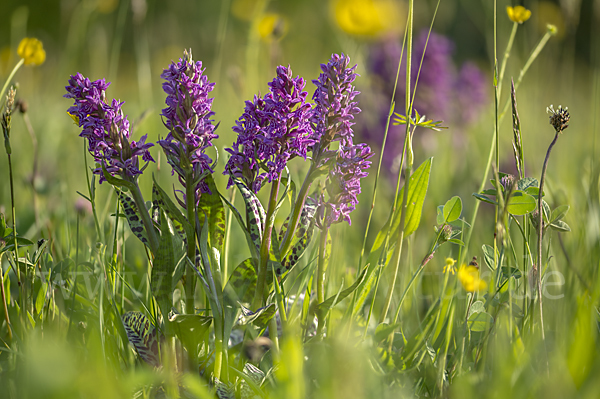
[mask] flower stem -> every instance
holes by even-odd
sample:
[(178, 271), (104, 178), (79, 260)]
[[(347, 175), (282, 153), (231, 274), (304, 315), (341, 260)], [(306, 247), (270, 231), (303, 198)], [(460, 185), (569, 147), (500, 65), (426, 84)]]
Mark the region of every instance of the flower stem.
[(282, 259), (283, 259), (290, 248), (292, 240), (299, 222), (301, 213), (304, 206), (307, 195), (313, 180), (312, 181), (311, 175), (313, 171), (313, 166), (311, 165), (301, 188), (296, 199), (293, 212), (283, 239), (280, 245), (280, 252)]
[[(0, 266), (0, 294), (2, 297), (2, 301), (7, 328), (7, 336), (9, 341), (12, 340), (12, 330), (8, 311), (7, 306), (6, 297), (4, 287), (4, 274), (2, 269)], [(0, 265), (2, 256), (0, 253)]]
[[(317, 277), (316, 281), (317, 289), (317, 303), (320, 304), (325, 301), (325, 275), (327, 264), (327, 245), (329, 229), (326, 227), (321, 231), (320, 238), (317, 271)], [(322, 334), (325, 323), (325, 315), (320, 312), (317, 312), (318, 322), (318, 326), (317, 337), (322, 337)], [(324, 219), (328, 220), (328, 215), (326, 215)]]
[[(186, 196), (187, 218), (189, 223), (193, 226), (195, 225), (195, 207), (196, 201), (195, 188), (192, 183), (193, 181), (193, 172), (189, 172), (186, 181)], [(186, 314), (195, 314), (194, 299), (194, 281), (195, 273), (191, 266), (188, 263), (186, 271), (186, 284), (185, 288), (186, 302)], [(196, 248), (196, 237), (195, 235), (196, 229), (191, 229), (191, 236), (187, 236), (187, 256), (191, 262), (195, 262)]]
[(273, 180), (267, 211), (260, 252), (260, 260), (255, 295), (253, 301), (253, 307), (255, 310), (262, 306), (267, 274), (267, 269), (270, 251), (272, 230), (274, 221), (274, 213), (276, 208), (281, 176), (281, 174), (274, 182)]
[(538, 229), (537, 264), (538, 269), (537, 276), (537, 283), (539, 303), (541, 330), (542, 340), (546, 341), (545, 339), (543, 312), (541, 284), (542, 264), (542, 250), (543, 228), (543, 211), (542, 207), (543, 199), (543, 191), (547, 166), (551, 150), (555, 144), (559, 135), (559, 131), (557, 131), (554, 138), (549, 147), (544, 162), (540, 182), (538, 200)]
[(24, 59), (21, 59), (15, 66), (11, 72), (4, 85), (0, 91), (0, 99), (2, 99), (12, 79), (18, 70), (24, 63)]

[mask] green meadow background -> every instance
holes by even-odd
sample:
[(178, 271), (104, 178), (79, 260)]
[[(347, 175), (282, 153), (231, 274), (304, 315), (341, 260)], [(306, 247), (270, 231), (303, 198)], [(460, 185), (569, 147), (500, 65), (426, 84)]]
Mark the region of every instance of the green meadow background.
[[(160, 73), (191, 47), (195, 60), (201, 60), (210, 81), (215, 83), (213, 109), (219, 137), (215, 143), (221, 156), (214, 177), (221, 191), (225, 193), (225, 149), (236, 140), (231, 128), (244, 109), (244, 101), (266, 91), (278, 65), (290, 65), (295, 75), (305, 77), (310, 97), (321, 66), (334, 53), (346, 53), (357, 66), (358, 106), (370, 112), (387, 112), (390, 97), (382, 111), (371, 103), (378, 81), (368, 66), (372, 49), (384, 40), (402, 41), (408, 2), (392, 0), (394, 13), (378, 25), (366, 14), (356, 24), (368, 27), (361, 32), (341, 22), (334, 2), (318, 0), (171, 0), (3, 0), (0, 4), (0, 79), (2, 85), (18, 60), (16, 49), (23, 36), (42, 40), (47, 56), (41, 67), (23, 67), (13, 80), (18, 83), (18, 98), (28, 102), (26, 117), (16, 112), (11, 133), (18, 233), (34, 241), (41, 238), (51, 239), (48, 249), (55, 261), (74, 256), (78, 192), (87, 193), (83, 145), (78, 129), (66, 112), (72, 101), (63, 98), (69, 75), (79, 72), (93, 80), (104, 78), (111, 83), (106, 95), (125, 101), (123, 110), (134, 127), (134, 139), (146, 133), (151, 143), (168, 134), (160, 116), (165, 100)], [(554, 299), (544, 301), (549, 371), (543, 371), (543, 345), (536, 334), (524, 336), (520, 353), (501, 329), (485, 344), (486, 362), (483, 367), (465, 366), (441, 392), (434, 384), (440, 371), (433, 359), (416, 370), (398, 370), (389, 374), (368, 360), (371, 350), (334, 334), (325, 345), (315, 347), (296, 380), (292, 361), (290, 381), (306, 380), (304, 388), (283, 383), (272, 390), (271, 397), (358, 398), (383, 397), (527, 398), (598, 397), (600, 390), (599, 302), (600, 222), (598, 144), (600, 104), (600, 7), (594, 0), (497, 2), (497, 55), (501, 60), (513, 25), (504, 8), (520, 4), (532, 11), (531, 19), (519, 27), (507, 66), (499, 106), (502, 110), (510, 90), (510, 77), (516, 78), (550, 23), (558, 28), (530, 68), (517, 92), (527, 175), (539, 178), (546, 150), (553, 137), (546, 106), (568, 106), (571, 117), (569, 128), (562, 134), (550, 157), (545, 190), (549, 206), (570, 205), (566, 220), (572, 231), (553, 235), (549, 270), (561, 273), (547, 289)], [(486, 79), (486, 99), (471, 123), (444, 123), (448, 128), (439, 132), (417, 131), (414, 145), (415, 167), (433, 156), (431, 176), (419, 229), (410, 237), (397, 287), (405, 286), (435, 237), (436, 208), (455, 195), (463, 199), (463, 217), (470, 218), (494, 133), (493, 81), (494, 49), (494, 10), (492, 1), (448, 0), (437, 1), (415, 0), (414, 36), (433, 23), (432, 31), (449, 39), (454, 45), (449, 68), (457, 69), (467, 61), (479, 66)], [(105, 364), (97, 333), (90, 332), (84, 347), (64, 341), (64, 331), (50, 325), (32, 330), (17, 356), (8, 350), (0, 351), (0, 397), (62, 398), (71, 397), (144, 397), (155, 394), (140, 388), (177, 378), (143, 368), (111, 369)], [(364, 180), (358, 208), (352, 215), (352, 226), (337, 225), (332, 228), (333, 252), (327, 283), (333, 294), (342, 283), (354, 280), (367, 220), (384, 130), (362, 131), (366, 111), (356, 119), (355, 138), (369, 141), (375, 152), (369, 178)], [(443, 246), (426, 267), (418, 288), (408, 298), (402, 313), (407, 336), (416, 330), (429, 305), (439, 294), (445, 257), (458, 258), (458, 246)], [(398, 176), (383, 166), (368, 244), (387, 220)], [(483, 258), (482, 244), (492, 245), (494, 233), (494, 207), (482, 203), (465, 259)], [(152, 172), (166, 189), (178, 185), (157, 145), (151, 150), (158, 164), (151, 164), (139, 181), (143, 192), (150, 194)], [(122, 255), (129, 271), (143, 273), (147, 261), (142, 245), (125, 228)], [(514, 172), (510, 110), (500, 126), (500, 172)], [(115, 196), (108, 183), (98, 187), (96, 199), (103, 224), (113, 227)], [(11, 220), (7, 156), (0, 150), (0, 211)], [(234, 221), (228, 262), (235, 266), (249, 255), (247, 248), (234, 244), (244, 238)], [(89, 212), (80, 220), (80, 249), (95, 246), (94, 222)], [(297, 159), (289, 166), (298, 186), (307, 168)], [(186, 379), (191, 394), (200, 397), (206, 392), (199, 379)], [(275, 32), (259, 25), (268, 13), (278, 20)], [(390, 277), (383, 280), (374, 308), (381, 308)], [(297, 362), (303, 363), (301, 349), (291, 347)], [(276, 223), (282, 223), (290, 208), (281, 210)], [(343, 305), (331, 315), (342, 318)], [(427, 116), (437, 121), (434, 109)], [(89, 321), (89, 331), (99, 327)], [(3, 271), (9, 266), (3, 257)]]

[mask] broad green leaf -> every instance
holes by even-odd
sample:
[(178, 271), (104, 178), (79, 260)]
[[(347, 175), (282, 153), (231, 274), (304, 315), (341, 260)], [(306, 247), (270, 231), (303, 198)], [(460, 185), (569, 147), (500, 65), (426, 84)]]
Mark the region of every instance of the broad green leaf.
[(537, 202), (534, 197), (522, 191), (515, 191), (511, 196), (508, 202), (507, 206), (507, 210), (510, 214), (518, 216), (527, 214), (533, 211), (536, 207)]
[(493, 323), (493, 317), (489, 314), (485, 312), (477, 312), (479, 313), (474, 313), (469, 316), (467, 324), (469, 329), (473, 332), (481, 332), (486, 330), (486, 325)]
[(215, 388), (218, 399), (236, 399), (235, 392), (235, 386), (232, 382), (224, 383), (219, 380), (215, 378)]
[[(123, 211), (131, 230), (136, 237), (145, 245), (149, 248), (149, 241), (148, 236), (143, 223), (141, 216), (140, 211), (132, 198), (122, 190), (119, 193), (119, 198)], [(144, 208), (141, 212), (147, 212)]]
[(461, 246), (464, 246), (464, 242), (459, 239), (456, 239), (454, 238), (447, 241)]
[(443, 208), (443, 217), (445, 222), (449, 223), (456, 220), (460, 217), (462, 210), (462, 202), (460, 197), (455, 196), (448, 200), (445, 204)]
[(212, 317), (188, 314), (174, 314), (168, 319), (172, 324), (175, 333), (189, 353), (194, 353), (199, 344), (202, 342), (209, 328), (212, 321)]
[[(308, 198), (304, 206), (292, 241), (292, 245), (289, 251), (281, 263), (281, 267), (275, 270), (277, 275), (281, 276), (289, 272), (294, 267), (305, 252), (312, 239), (315, 227), (314, 222), (314, 215), (316, 211), (316, 203), (309, 198)], [(283, 227), (279, 237), (283, 237), (284, 233), (284, 229)]]
[(183, 242), (187, 244), (187, 237), (191, 237), (193, 233), (192, 225), (182, 213), (179, 208), (175, 205), (167, 194), (156, 181), (153, 175), (152, 201), (153, 209), (158, 210), (159, 214), (156, 220), (160, 221), (160, 211), (165, 212), (172, 222), (175, 230), (180, 236)]
[(227, 200), (222, 194), (221, 198), (229, 208), (231, 210), (231, 214), (235, 217), (246, 238), (247, 244), (250, 251), (252, 255), (252, 257), (258, 261), (259, 257), (259, 248), (257, 248), (246, 225), (241, 215), (234, 205)]
[(481, 301), (475, 301), (471, 306), (469, 309), (468, 315), (469, 317), (474, 314), (484, 312), (485, 310), (484, 303)]
[(261, 329), (267, 326), (270, 319), (275, 315), (276, 311), (276, 306), (272, 303), (254, 312), (242, 305), (240, 305), (242, 310), (242, 314), (238, 319), (238, 325), (246, 325), (251, 323)]
[(135, 348), (140, 357), (147, 363), (158, 368), (160, 366), (158, 346), (158, 333), (156, 329), (142, 312), (128, 312), (122, 315), (122, 321), (129, 341)]
[(161, 234), (159, 240), (159, 244), (158, 253), (155, 257), (151, 273), (151, 292), (156, 298), (164, 317), (166, 317), (172, 305), (172, 294), (171, 290), (172, 276), (176, 263), (174, 256), (172, 241), (175, 233), (172, 224), (163, 211), (161, 214)]
[(257, 273), (255, 268), (253, 265), (253, 258), (248, 258), (239, 264), (233, 271), (227, 283), (225, 292), (229, 295), (235, 294), (237, 301), (244, 303), (251, 303), (253, 298), (257, 280)]
[(209, 225), (209, 242), (211, 247), (217, 249), (221, 254), (223, 251), (223, 246), (225, 234), (225, 213), (224, 206), (212, 175), (208, 175), (204, 180), (207, 184), (212, 194), (206, 193), (201, 193), (198, 208), (198, 216), (201, 226), (204, 222), (204, 215), (207, 214)]
[[(530, 188), (538, 188), (539, 184), (537, 179), (529, 177), (524, 177), (517, 182), (517, 189), (522, 191), (526, 191)], [(539, 193), (539, 188), (538, 191)]]
[(235, 183), (239, 190), (245, 203), (246, 215), (246, 225), (253, 243), (259, 251), (260, 250), (265, 222), (266, 214), (259, 200), (256, 196), (244, 183), (237, 179)]

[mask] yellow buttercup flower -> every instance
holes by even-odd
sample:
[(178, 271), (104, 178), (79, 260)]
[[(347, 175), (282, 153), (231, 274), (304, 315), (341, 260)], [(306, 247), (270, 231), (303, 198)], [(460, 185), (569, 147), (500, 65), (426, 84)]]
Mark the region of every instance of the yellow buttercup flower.
[(456, 262), (456, 260), (452, 258), (446, 258), (445, 261), (445, 265), (443, 269), (443, 273), (451, 272), (454, 276), (456, 269), (454, 266)]
[(269, 13), (264, 15), (261, 19), (258, 24), (258, 29), (261, 39), (267, 42), (277, 41), (283, 38), (287, 32), (288, 28), (288, 24), (286, 19), (281, 15), (273, 13)]
[(335, 21), (339, 27), (347, 33), (354, 35), (375, 37), (390, 32), (400, 32), (403, 28), (403, 21), (402, 14), (397, 2), (389, 0), (332, 0), (332, 11)]
[(482, 290), (485, 290), (487, 287), (487, 283), (479, 278), (479, 270), (477, 267), (470, 265), (463, 265), (458, 269), (458, 278), (461, 284), (466, 291), (471, 292)]
[(531, 11), (522, 6), (517, 6), (513, 7), (507, 6), (507, 13), (509, 18), (514, 22), (521, 24), (526, 21), (531, 17)]
[(39, 65), (43, 64), (46, 58), (46, 55), (42, 42), (35, 38), (24, 38), (20, 43), (17, 50), (17, 54), (23, 59), (25, 65)]

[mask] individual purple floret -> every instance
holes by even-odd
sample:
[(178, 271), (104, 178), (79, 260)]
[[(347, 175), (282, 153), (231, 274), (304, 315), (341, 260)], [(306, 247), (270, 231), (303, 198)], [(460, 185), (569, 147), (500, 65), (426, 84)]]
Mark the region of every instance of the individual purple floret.
[(163, 89), (167, 95), (166, 101), (167, 107), (163, 109), (164, 124), (169, 129), (169, 133), (165, 139), (157, 141), (165, 152), (168, 162), (177, 173), (182, 184), (186, 186), (186, 180), (191, 178), (190, 184), (196, 184), (196, 195), (210, 191), (202, 176), (205, 172), (214, 173), (210, 165), (214, 162), (205, 152), (206, 148), (212, 146), (212, 140), (218, 137), (214, 132), (215, 127), (211, 118), (215, 113), (211, 110), (213, 99), (208, 97), (214, 86), (203, 73), (202, 61), (193, 62), (191, 52), (186, 51), (177, 63), (173, 62), (160, 76), (167, 81), (163, 85)]
[(367, 170), (372, 162), (367, 160), (374, 154), (368, 145), (362, 143), (345, 147), (341, 147), (337, 153), (337, 157), (336, 162), (326, 180), (326, 190), (330, 199), (326, 202), (323, 194), (317, 199), (318, 205), (316, 216), (316, 223), (319, 228), (329, 228), (331, 224), (346, 221), (351, 225), (350, 213), (355, 209), (358, 202), (358, 195), (361, 191), (360, 180), (368, 175)]
[(255, 192), (259, 191), (265, 179), (269, 181), (277, 180), (284, 169), (288, 160), (298, 156), (306, 159), (308, 150), (315, 142), (310, 122), (311, 112), (311, 105), (306, 102), (307, 92), (303, 91), (306, 82), (300, 77), (293, 78), (291, 68), (280, 66), (277, 69), (277, 76), (269, 85), (269, 92), (262, 98), (255, 96), (253, 101), (246, 101), (243, 115), (237, 120), (232, 130), (238, 134), (238, 138), (231, 148), (225, 148), (231, 155), (223, 173), (230, 176), (228, 187), (232, 185), (235, 178), (240, 178), (250, 188)]
[[(320, 65), (322, 72), (317, 80), (312, 81), (317, 87), (313, 97), (315, 103), (312, 120), (315, 127), (315, 136), (319, 141), (313, 148), (313, 160), (318, 168), (327, 163), (331, 165), (326, 181), (327, 201), (322, 193), (318, 199), (319, 205), (317, 211), (317, 225), (321, 228), (327, 228), (333, 223), (337, 223), (345, 220), (350, 224), (350, 212), (354, 210), (358, 201), (357, 197), (360, 192), (360, 179), (369, 175), (365, 170), (370, 166), (371, 162), (366, 160), (374, 154), (366, 144), (354, 144), (352, 127), (354, 118), (360, 111), (354, 99), (358, 93), (352, 84), (357, 76), (355, 72), (356, 66), (350, 67), (350, 61), (349, 56), (333, 54), (328, 63)], [(338, 142), (338, 148), (329, 148), (332, 142)]]
[[(113, 99), (111, 105), (105, 102), (106, 96), (105, 92), (110, 83), (106, 83), (105, 79), (98, 80), (93, 82), (78, 73), (70, 77), (68, 86), (66, 86), (67, 94), (63, 97), (75, 99), (74, 105), (68, 109), (68, 113), (74, 117), (79, 127), (83, 128), (80, 136), (88, 139), (89, 146), (88, 150), (94, 157), (96, 162), (104, 166), (111, 175), (123, 178), (134, 178), (142, 172), (150, 161), (155, 162), (148, 150), (154, 144), (145, 142), (147, 135), (142, 136), (138, 142), (130, 141), (130, 132), (129, 123), (121, 108), (123, 103)], [(100, 184), (105, 180), (101, 166), (95, 169), (94, 173), (100, 176)], [(138, 156), (147, 163), (140, 169)]]

